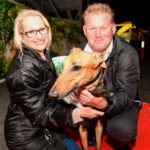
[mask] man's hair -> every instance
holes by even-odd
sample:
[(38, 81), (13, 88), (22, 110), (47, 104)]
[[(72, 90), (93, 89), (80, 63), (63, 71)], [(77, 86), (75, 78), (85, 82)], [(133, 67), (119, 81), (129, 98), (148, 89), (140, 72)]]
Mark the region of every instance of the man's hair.
[(49, 37), (49, 41), (46, 48), (47, 50), (51, 44), (52, 39), (51, 30), (48, 20), (43, 16), (43, 14), (38, 11), (30, 9), (23, 9), (22, 11), (18, 13), (18, 15), (15, 20), (14, 29), (14, 43), (16, 48), (22, 50), (22, 43), (23, 45), (21, 38), (22, 40), (21, 33), (22, 31), (23, 33), (23, 25), (22, 23), (25, 18), (30, 17), (30, 16), (35, 17), (37, 16), (41, 18), (44, 24), (48, 27), (49, 27), (49, 34), (48, 32)]
[(111, 21), (114, 22), (114, 12), (108, 4), (104, 3), (96, 3), (89, 5), (84, 12), (82, 17), (83, 17), (84, 24), (86, 22), (86, 18), (88, 14), (101, 14), (106, 13), (110, 15), (111, 17)]

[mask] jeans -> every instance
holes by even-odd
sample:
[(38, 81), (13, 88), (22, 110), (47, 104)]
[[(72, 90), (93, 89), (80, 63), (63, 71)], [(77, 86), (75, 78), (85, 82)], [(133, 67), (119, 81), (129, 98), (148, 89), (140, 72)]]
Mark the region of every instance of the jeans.
[(75, 141), (71, 138), (65, 138), (63, 139), (65, 146), (66, 144), (67, 150), (80, 150), (79, 146), (77, 145)]

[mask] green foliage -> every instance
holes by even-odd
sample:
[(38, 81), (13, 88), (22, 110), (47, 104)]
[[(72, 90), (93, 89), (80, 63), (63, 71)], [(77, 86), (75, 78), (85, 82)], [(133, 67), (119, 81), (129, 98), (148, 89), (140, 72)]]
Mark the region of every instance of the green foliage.
[(63, 40), (65, 39), (67, 45), (67, 49), (68, 48), (72, 47), (73, 44), (74, 46), (79, 44), (80, 42), (80, 37), (84, 36), (83, 35), (81, 24), (78, 24), (80, 23), (75, 21), (63, 19), (51, 18), (50, 19), (50, 23), (52, 30), (53, 43), (52, 41), (53, 47), (55, 49), (53, 49), (56, 53), (60, 53), (60, 50), (61, 52), (63, 46), (64, 46)]
[(2, 40), (3, 44), (7, 44), (11, 39), (13, 34), (13, 30), (14, 18), (15, 18), (17, 14), (18, 8), (17, 6), (5, 0), (1, 0), (0, 3), (0, 32), (1, 30), (0, 35), (0, 40)]
[(6, 48), (7, 44), (12, 40), (13, 34), (13, 29), (14, 19), (16, 16), (19, 9), (20, 8), (15, 5), (11, 3), (10, 3), (6, 0), (0, 0), (0, 79), (4, 77), (5, 77), (6, 71), (6, 67), (8, 66), (8, 62), (5, 60), (5, 56)]
[(0, 79), (4, 78), (6, 74), (6, 70), (7, 62), (5, 58), (4, 57), (0, 57)]

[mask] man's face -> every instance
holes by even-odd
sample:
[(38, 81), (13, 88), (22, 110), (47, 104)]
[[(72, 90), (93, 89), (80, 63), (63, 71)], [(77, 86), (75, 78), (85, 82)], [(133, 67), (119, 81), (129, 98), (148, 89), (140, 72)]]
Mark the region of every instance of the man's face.
[(83, 26), (83, 30), (86, 37), (88, 41), (88, 42), (93, 50), (94, 51), (98, 51), (98, 52), (106, 50), (109, 45), (116, 30), (115, 24), (111, 22), (111, 18), (108, 14), (104, 13), (105, 14), (90, 14), (87, 16), (86, 17), (85, 25)]

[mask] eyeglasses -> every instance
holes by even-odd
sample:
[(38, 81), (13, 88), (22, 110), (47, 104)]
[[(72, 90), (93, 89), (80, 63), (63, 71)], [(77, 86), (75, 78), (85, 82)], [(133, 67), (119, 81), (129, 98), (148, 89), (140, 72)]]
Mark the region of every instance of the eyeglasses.
[(21, 34), (23, 34), (30, 38), (36, 37), (38, 31), (41, 35), (44, 35), (48, 34), (49, 29), (50, 28), (46, 26), (46, 27), (41, 28), (37, 30), (33, 30), (29, 31), (23, 33), (22, 31)]

